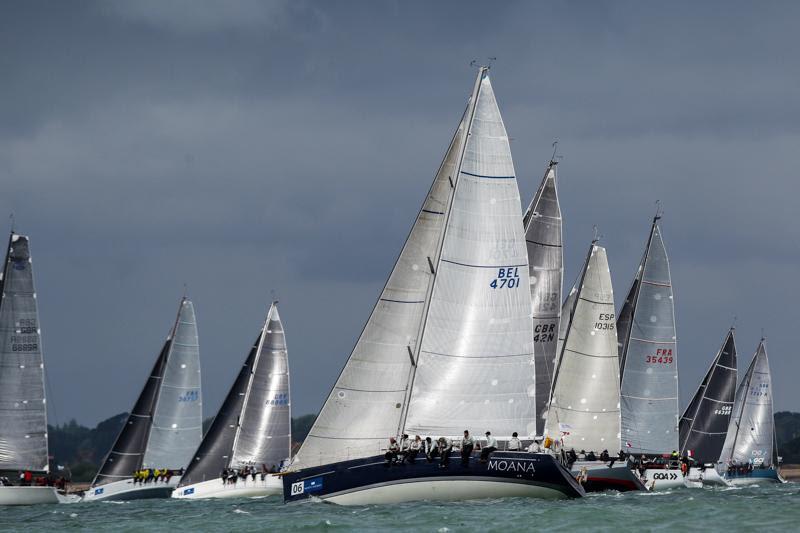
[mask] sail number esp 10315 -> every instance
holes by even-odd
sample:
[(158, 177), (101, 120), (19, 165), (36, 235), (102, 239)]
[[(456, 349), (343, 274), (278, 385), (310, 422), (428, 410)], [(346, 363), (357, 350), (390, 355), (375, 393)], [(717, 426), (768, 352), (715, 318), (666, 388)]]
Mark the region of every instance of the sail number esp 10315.
[(513, 288), (518, 287), (520, 282), (519, 273), (519, 267), (502, 267), (504, 268), (498, 268), (497, 277), (491, 281), (490, 286), (492, 289)]

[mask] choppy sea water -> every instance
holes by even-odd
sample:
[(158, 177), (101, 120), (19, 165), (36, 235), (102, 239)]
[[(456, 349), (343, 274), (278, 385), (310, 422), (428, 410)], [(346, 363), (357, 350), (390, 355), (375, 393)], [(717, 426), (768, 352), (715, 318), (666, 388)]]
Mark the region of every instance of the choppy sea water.
[(494, 531), (502, 532), (567, 530), (572, 532), (585, 530), (598, 531), (796, 531), (800, 530), (800, 484), (790, 484), (726, 488), (685, 489), (648, 493), (610, 493), (594, 494), (580, 500), (548, 501), (515, 498), (452, 503), (417, 503), (356, 507), (341, 507), (323, 503), (309, 503), (285, 506), (279, 497), (256, 499), (190, 501), (166, 500), (146, 500), (135, 502), (102, 502), (8, 508), (0, 508), (0, 531), (23, 531), (62, 530), (155, 532), (162, 531), (196, 531), (395, 530), (421, 532)]

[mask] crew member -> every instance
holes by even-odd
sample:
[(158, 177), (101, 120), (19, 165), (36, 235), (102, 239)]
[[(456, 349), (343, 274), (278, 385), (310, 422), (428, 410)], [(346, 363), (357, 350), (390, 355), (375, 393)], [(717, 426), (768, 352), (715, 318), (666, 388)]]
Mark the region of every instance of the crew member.
[(399, 449), (398, 443), (394, 437), (390, 437), (389, 441), (389, 445), (386, 452), (385, 457), (388, 466), (396, 462)]
[(486, 445), (481, 448), (480, 462), (486, 462), (490, 454), (497, 450), (497, 443), (496, 439), (492, 436), (490, 431), (486, 431), (485, 435), (486, 437)]
[(523, 448), (517, 432), (513, 432), (510, 440), (508, 441), (507, 448), (508, 451), (519, 451)]
[(475, 439), (470, 435), (468, 430), (464, 430), (464, 435), (461, 441), (461, 466), (469, 466), (469, 460), (475, 445)]
[(440, 457), (440, 468), (446, 468), (449, 464), (450, 453), (452, 449), (452, 443), (448, 438), (444, 437), (440, 437), (438, 440), (437, 452)]
[(527, 451), (530, 453), (540, 453), (544, 452), (544, 447), (543, 449), (541, 445), (542, 437), (540, 436), (535, 436), (533, 440), (529, 446)]

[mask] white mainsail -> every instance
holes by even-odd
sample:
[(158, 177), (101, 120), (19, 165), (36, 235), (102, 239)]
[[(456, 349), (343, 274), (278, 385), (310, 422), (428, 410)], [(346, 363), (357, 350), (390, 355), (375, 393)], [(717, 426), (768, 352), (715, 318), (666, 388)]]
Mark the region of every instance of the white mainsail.
[[(427, 196), (378, 301), (345, 366), (300, 450), (293, 459), (293, 467), (302, 468), (378, 454), (388, 438), (407, 427), (441, 432), (462, 431), (466, 416), (483, 391), (476, 388), (495, 343), (502, 349), (517, 347), (521, 321), (516, 316), (518, 306), (523, 303), (527, 320), (524, 330), (531, 335), (529, 299), (510, 297), (522, 281), (527, 288), (527, 262), (522, 235), (521, 212), (508, 143), (486, 70), (481, 68), (463, 117)], [(494, 426), (501, 433), (509, 428), (506, 414), (496, 409), (497, 396), (480, 398), (489, 408), (468, 414), (472, 423), (500, 416)], [(494, 387), (523, 411), (524, 403), (518, 394), (509, 393), (506, 377), (512, 365), (499, 365)], [(502, 282), (500, 292), (489, 286), (503, 268), (504, 278), (509, 267), (519, 269)], [(531, 348), (529, 344), (510, 354), (518, 362)], [(526, 374), (532, 383), (532, 367)], [(437, 402), (432, 409), (425, 401)], [(472, 386), (473, 399), (466, 395)], [(498, 336), (501, 330), (511, 337)], [(504, 311), (494, 311), (501, 304)], [(449, 393), (441, 395), (444, 386)]]
[(424, 327), (405, 428), (408, 434), (458, 436), (466, 429), (481, 433), (489, 429), (498, 439), (509, 438), (514, 431), (535, 434), (535, 405), (531, 310), (528, 265), (519, 194), (508, 139), (488, 75), (484, 73), (480, 78), (473, 117), (447, 223), (440, 257), (436, 267), (434, 287)]
[(620, 430), (619, 391), (619, 369), (613, 293), (606, 251), (593, 242), (572, 297), (573, 304), (568, 314), (561, 315), (568, 323), (555, 374), (544, 434), (556, 439), (563, 439), (564, 446), (569, 448), (598, 451), (605, 449), (613, 450), (619, 442)]
[(175, 325), (171, 337), (170, 352), (167, 357), (154, 412), (148, 441), (142, 464), (143, 468), (183, 468), (189, 463), (202, 438), (202, 420), (201, 381), (198, 338), (195, 314), (192, 302), (184, 297), (181, 303)]
[(543, 432), (544, 416), (547, 410), (558, 344), (559, 324), (561, 313), (561, 298), (563, 279), (562, 221), (556, 182), (556, 160), (551, 160), (541, 184), (530, 205), (524, 218), (525, 236), (529, 262), (529, 272), (534, 338), (536, 408), (539, 414), (536, 419), (537, 435)]
[(656, 216), (653, 221), (645, 252), (630, 290), (617, 320), (621, 378), (621, 422), (623, 449), (634, 454), (659, 454), (679, 449), (678, 424), (679, 416), (677, 351), (673, 293), (668, 259), (658, 223), (660, 217)]
[(755, 466), (762, 465), (766, 467), (773, 465), (774, 424), (770, 369), (764, 339), (762, 339), (744, 377), (737, 390), (731, 418), (720, 459), (722, 464), (746, 464), (751, 462)]

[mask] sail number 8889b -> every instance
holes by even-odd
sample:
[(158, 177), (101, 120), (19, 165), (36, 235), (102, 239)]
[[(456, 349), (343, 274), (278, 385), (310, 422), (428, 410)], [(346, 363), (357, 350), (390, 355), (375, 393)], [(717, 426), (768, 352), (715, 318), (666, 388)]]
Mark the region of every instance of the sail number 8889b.
[(513, 288), (519, 286), (520, 281), (519, 276), (519, 267), (504, 267), (502, 268), (498, 268), (497, 277), (490, 282), (490, 286), (492, 289)]

